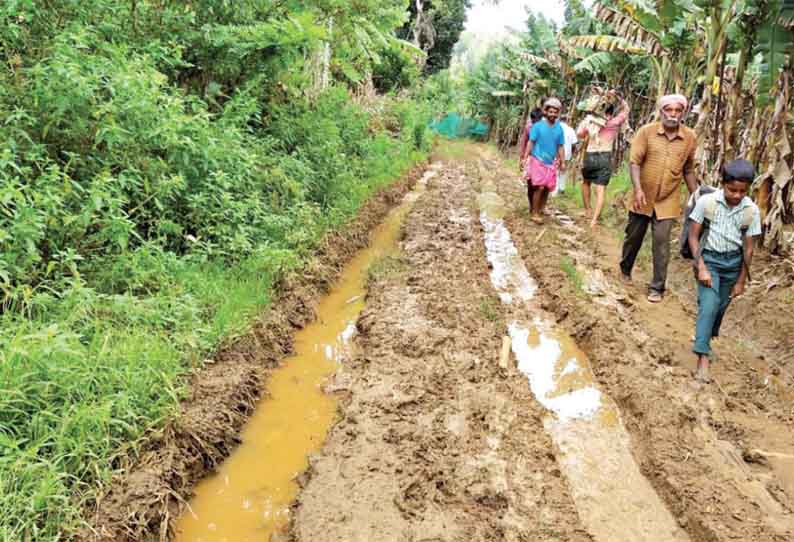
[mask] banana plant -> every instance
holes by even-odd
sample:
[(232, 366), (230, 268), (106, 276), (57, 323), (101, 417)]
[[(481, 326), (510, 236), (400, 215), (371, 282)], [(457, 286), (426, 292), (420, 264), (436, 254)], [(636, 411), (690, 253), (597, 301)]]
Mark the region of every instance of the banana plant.
[(773, 101), (774, 97), (770, 95), (770, 91), (776, 82), (787, 59), (794, 51), (794, 0), (757, 0), (747, 2), (747, 10), (762, 15), (758, 21), (758, 38), (756, 52), (761, 55), (761, 76), (758, 89), (759, 103), (766, 106)]
[(689, 0), (661, 0), (654, 3), (643, 0), (613, 1), (610, 6), (603, 2), (596, 2), (593, 7), (595, 18), (610, 26), (615, 35), (583, 36), (573, 38), (576, 46), (587, 47), (598, 52), (619, 52), (645, 56), (654, 68), (656, 93), (661, 94), (672, 88), (681, 92), (685, 91), (685, 77), (688, 65), (698, 59), (696, 42), (697, 21), (695, 16), (700, 9)]

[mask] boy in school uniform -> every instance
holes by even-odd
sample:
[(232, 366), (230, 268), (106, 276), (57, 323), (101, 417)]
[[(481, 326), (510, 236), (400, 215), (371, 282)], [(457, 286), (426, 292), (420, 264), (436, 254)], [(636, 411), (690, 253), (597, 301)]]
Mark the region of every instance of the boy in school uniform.
[(755, 175), (753, 164), (745, 160), (734, 160), (726, 164), (723, 169), (722, 189), (700, 197), (690, 215), (691, 221), (688, 238), (698, 283), (698, 312), (693, 350), (697, 358), (695, 378), (702, 382), (709, 382), (710, 339), (718, 336), (723, 317), (732, 298), (744, 293), (753, 254), (753, 238), (761, 234), (760, 210), (747, 195)]

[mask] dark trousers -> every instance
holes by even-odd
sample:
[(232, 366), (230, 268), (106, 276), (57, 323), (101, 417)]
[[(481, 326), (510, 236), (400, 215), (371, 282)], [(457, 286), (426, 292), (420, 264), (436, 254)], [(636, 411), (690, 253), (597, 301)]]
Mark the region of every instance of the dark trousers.
[(741, 269), (743, 259), (741, 250), (727, 253), (722, 253), (703, 250), (703, 259), (712, 277), (712, 286), (708, 287), (698, 282), (698, 312), (693, 349), (694, 353), (709, 355), (711, 351), (710, 342), (711, 338), (719, 336), (719, 332), (724, 315), (731, 300), (731, 292), (738, 279)]
[(665, 287), (671, 250), (670, 245), (671, 232), (675, 219), (658, 220), (654, 211), (652, 218), (641, 214), (629, 212), (629, 219), (626, 227), (620, 266), (623, 274), (630, 276), (638, 253), (641, 247), (649, 224), (652, 225), (653, 278), (648, 289), (661, 293), (665, 292)]

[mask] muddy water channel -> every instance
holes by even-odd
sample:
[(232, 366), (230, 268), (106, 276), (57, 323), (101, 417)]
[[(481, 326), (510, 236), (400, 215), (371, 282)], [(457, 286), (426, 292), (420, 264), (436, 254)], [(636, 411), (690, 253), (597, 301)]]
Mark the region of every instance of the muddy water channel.
[(492, 268), (491, 279), (503, 303), (510, 308), (509, 334), (519, 370), (527, 376), (534, 397), (549, 411), (543, 425), (560, 451), (557, 460), (567, 480), (580, 517), (590, 535), (598, 542), (680, 542), (689, 540), (639, 469), (632, 455), (629, 437), (623, 425), (616, 404), (598, 388), (587, 358), (570, 337), (554, 327), (534, 299), (537, 287), (518, 253), (502, 220), (504, 205), (493, 184), (485, 182), (479, 200), (488, 258)]
[(265, 396), (241, 434), (242, 444), (215, 473), (196, 487), (196, 494), (177, 526), (177, 542), (265, 542), (288, 525), (290, 506), (299, 490), (294, 478), (308, 467), (308, 456), (319, 450), (336, 415), (336, 400), (321, 390), (325, 381), (349, 355), (350, 342), (355, 332), (355, 321), (364, 306), (365, 282), (368, 267), (376, 260), (395, 250), (401, 222), (435, 171), (430, 169), (418, 182), (416, 187), (372, 234), (370, 246), (357, 254), (345, 268), (339, 280), (317, 307), (317, 320), (295, 335), (295, 351), (269, 379)]

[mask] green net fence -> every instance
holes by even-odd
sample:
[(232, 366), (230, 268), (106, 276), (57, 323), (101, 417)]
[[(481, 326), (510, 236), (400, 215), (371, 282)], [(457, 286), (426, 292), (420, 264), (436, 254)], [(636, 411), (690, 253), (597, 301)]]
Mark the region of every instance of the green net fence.
[(467, 137), (478, 138), (486, 138), (488, 134), (489, 128), (486, 124), (475, 119), (466, 118), (456, 113), (449, 113), (442, 118), (432, 121), (430, 125), (431, 129), (440, 134), (449, 138), (463, 138)]

